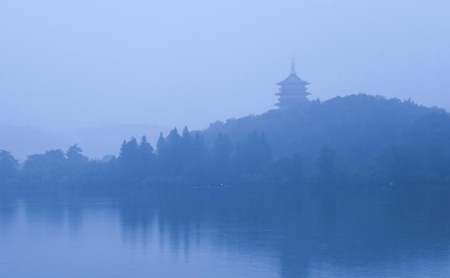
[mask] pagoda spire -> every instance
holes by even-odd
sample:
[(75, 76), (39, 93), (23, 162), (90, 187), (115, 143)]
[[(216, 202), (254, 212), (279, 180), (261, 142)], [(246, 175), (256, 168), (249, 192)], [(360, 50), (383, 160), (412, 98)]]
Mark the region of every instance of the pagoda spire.
[(295, 60), (292, 56), (291, 67), (291, 74), (296, 74), (295, 65)]

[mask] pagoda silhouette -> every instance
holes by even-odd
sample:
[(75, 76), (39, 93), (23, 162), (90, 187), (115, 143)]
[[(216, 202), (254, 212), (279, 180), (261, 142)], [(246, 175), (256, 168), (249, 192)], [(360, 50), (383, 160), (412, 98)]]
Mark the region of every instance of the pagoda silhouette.
[(291, 70), (290, 74), (287, 78), (282, 81), (277, 83), (278, 86), (280, 86), (279, 91), (276, 95), (278, 96), (278, 103), (275, 105), (282, 109), (286, 109), (299, 106), (307, 101), (307, 96), (311, 94), (307, 90), (306, 86), (311, 84), (303, 80), (297, 76), (295, 69), (295, 62), (292, 58)]

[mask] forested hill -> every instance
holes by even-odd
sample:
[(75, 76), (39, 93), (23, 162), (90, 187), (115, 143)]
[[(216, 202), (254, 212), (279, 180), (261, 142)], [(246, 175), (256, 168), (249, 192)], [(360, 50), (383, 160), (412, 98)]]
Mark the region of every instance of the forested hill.
[(409, 101), (362, 95), (339, 97), (324, 102), (308, 101), (298, 107), (285, 110), (273, 110), (258, 116), (250, 116), (221, 123), (214, 123), (206, 130), (199, 132), (190, 132), (186, 127), (181, 134), (175, 128), (165, 137), (161, 135), (155, 149), (144, 136), (139, 140), (132, 138), (121, 145), (119, 157), (110, 156), (102, 160), (90, 160), (82, 154), (82, 149), (76, 144), (71, 146), (65, 151), (58, 149), (50, 150), (42, 154), (30, 155), (23, 163), (19, 163), (9, 152), (0, 150), (0, 188), (100, 188), (104, 189), (176, 186), (201, 187), (231, 187), (250, 186), (280, 188), (288, 187), (299, 188), (341, 186), (349, 187), (374, 186), (450, 186), (450, 115), (442, 109), (421, 107)]
[(338, 154), (351, 154), (355, 156), (365, 157), (379, 154), (388, 151), (394, 146), (414, 143), (435, 136), (439, 137), (443, 140), (450, 140), (450, 118), (444, 110), (436, 108), (428, 108), (417, 105), (410, 101), (401, 101), (397, 99), (387, 99), (382, 97), (359, 94), (343, 97), (337, 97), (324, 102), (314, 101), (307, 102), (295, 109), (285, 110), (271, 110), (261, 115), (228, 120), (226, 123), (218, 122), (212, 124), (203, 133), (208, 143), (213, 144), (218, 133), (227, 134), (233, 141), (244, 141), (250, 131), (263, 131), (272, 149), (275, 157), (282, 157), (297, 153), (306, 156), (316, 157), (320, 150), (325, 147), (335, 150)]

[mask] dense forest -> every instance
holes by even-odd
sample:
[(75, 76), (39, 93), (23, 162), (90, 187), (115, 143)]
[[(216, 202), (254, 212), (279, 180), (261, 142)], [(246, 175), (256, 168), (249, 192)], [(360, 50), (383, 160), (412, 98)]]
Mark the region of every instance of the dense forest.
[(108, 156), (101, 160), (91, 160), (83, 155), (82, 148), (75, 144), (65, 150), (50, 150), (42, 154), (31, 155), (21, 164), (8, 151), (0, 151), (0, 187), (5, 188), (49, 189), (58, 188), (96, 189), (149, 188), (167, 186), (200, 187), (247, 187), (312, 188), (346, 187), (350, 188), (371, 187), (414, 187), (450, 185), (450, 115), (442, 109), (422, 107), (412, 102), (367, 95), (353, 95), (345, 97), (339, 97), (326, 101), (307, 101), (295, 108), (272, 110), (260, 115), (214, 123), (206, 130), (191, 132), (186, 128), (181, 132), (174, 128), (166, 137), (161, 135), (155, 148), (148, 143), (145, 136), (138, 140), (134, 138), (123, 142), (118, 157)]

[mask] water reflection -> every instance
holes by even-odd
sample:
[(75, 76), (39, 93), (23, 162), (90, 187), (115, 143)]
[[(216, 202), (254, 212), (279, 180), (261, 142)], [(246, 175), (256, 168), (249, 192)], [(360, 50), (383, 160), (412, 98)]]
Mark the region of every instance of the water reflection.
[[(367, 277), (400, 276), (421, 277), (426, 274), (435, 277), (448, 277), (450, 261), (449, 253), (450, 241), (450, 192), (442, 190), (416, 191), (290, 192), (198, 190), (194, 191), (165, 190), (157, 191), (113, 194), (107, 198), (84, 194), (77, 196), (63, 194), (16, 196), (2, 195), (0, 209), (1, 242), (7, 246), (0, 251), (0, 277), (57, 277), (50, 273), (65, 274), (64, 269), (75, 264), (94, 266), (92, 272), (84, 270), (84, 277), (94, 277), (111, 272), (117, 276), (120, 272), (138, 277), (173, 277), (178, 274), (187, 277), (306, 277)], [(61, 272), (50, 271), (51, 263), (40, 262), (35, 276), (12, 275), (22, 257), (14, 255), (22, 249), (29, 251), (29, 260), (43, 252), (45, 240), (71, 247), (69, 251), (55, 248), (50, 256), (62, 261)], [(104, 256), (103, 260), (93, 257), (91, 253)], [(4, 233), (15, 226), (16, 233)], [(60, 256), (67, 256), (73, 260), (62, 260)]]

